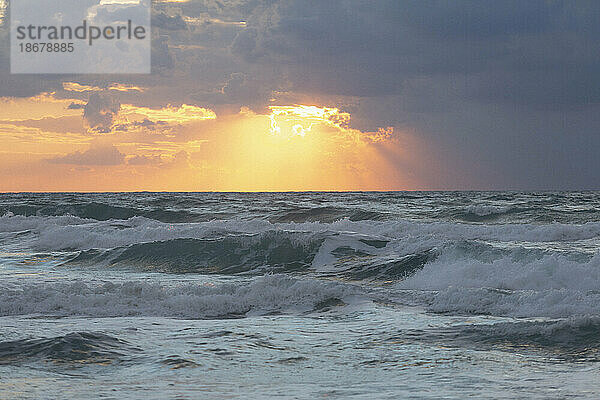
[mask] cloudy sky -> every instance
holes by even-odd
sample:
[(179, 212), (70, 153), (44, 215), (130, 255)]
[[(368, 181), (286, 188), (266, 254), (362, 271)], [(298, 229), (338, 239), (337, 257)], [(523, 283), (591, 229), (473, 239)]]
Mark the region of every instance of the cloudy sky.
[(0, 191), (235, 190), (536, 189), (600, 189), (600, 1), (475, 0), (470, 1), (328, 0), (154, 0), (152, 12), (152, 75), (10, 75), (8, 1), (0, 0)]

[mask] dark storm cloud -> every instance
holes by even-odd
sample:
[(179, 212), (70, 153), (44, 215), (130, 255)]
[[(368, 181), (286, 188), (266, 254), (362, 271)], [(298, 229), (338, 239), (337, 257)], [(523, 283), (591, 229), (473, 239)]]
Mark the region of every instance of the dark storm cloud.
[(322, 90), (330, 94), (367, 95), (399, 92), (401, 85), (401, 80), (397, 73), (402, 60), (398, 47), (402, 31), (395, 18), (402, 2), (370, 2), (314, 1), (302, 2), (283, 1), (264, 8), (260, 6), (248, 20), (248, 28), (239, 33), (232, 46), (232, 52), (242, 57), (247, 61), (281, 64), (296, 83), (299, 89)]
[(468, 75), (473, 84), (458, 95), (464, 98), (498, 101), (517, 101), (535, 104), (584, 102), (596, 101), (599, 95), (600, 79), (595, 71), (600, 67), (600, 55), (597, 44), (600, 39), (599, 21), (600, 3), (584, 1), (561, 2), (551, 1), (412, 1), (378, 0), (297, 1), (283, 0), (256, 9), (248, 19), (248, 28), (238, 33), (231, 50), (249, 62), (278, 63), (288, 70), (297, 90), (319, 91), (356, 96), (376, 96), (402, 93), (405, 81), (417, 77), (452, 77), (457, 74)]

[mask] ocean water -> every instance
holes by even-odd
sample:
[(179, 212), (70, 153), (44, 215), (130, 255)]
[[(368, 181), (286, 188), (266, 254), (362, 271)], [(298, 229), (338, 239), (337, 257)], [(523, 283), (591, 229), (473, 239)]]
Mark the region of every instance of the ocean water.
[(434, 398), (555, 399), (600, 397), (600, 192), (515, 193), (511, 192), (397, 192), (389, 193), (198, 193), (0, 194), (0, 399), (112, 398), (117, 399), (275, 398)]

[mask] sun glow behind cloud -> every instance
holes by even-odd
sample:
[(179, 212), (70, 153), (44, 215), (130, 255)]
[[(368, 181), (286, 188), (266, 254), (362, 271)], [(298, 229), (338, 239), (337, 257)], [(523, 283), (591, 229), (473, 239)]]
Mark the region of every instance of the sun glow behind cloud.
[(350, 114), (343, 112), (336, 108), (321, 107), (309, 105), (294, 105), (290, 106), (269, 106), (270, 112), (269, 117), (271, 124), (271, 134), (282, 134), (281, 124), (291, 125), (291, 129), (287, 130), (286, 134), (291, 135), (305, 136), (311, 130), (313, 125), (317, 123), (339, 128), (344, 129), (350, 120)]
[(129, 104), (122, 104), (119, 115), (125, 118), (129, 116), (140, 116), (154, 122), (161, 121), (165, 123), (178, 124), (184, 124), (192, 122), (212, 119), (216, 119), (216, 114), (210, 109), (184, 104), (178, 107), (176, 106), (168, 105), (163, 108), (156, 109), (144, 107), (140, 107)]
[[(113, 110), (112, 122), (103, 119), (104, 130), (86, 130), (84, 124), (94, 121), (91, 109), (84, 101), (73, 98), (61, 99), (50, 93), (27, 99), (0, 99), (5, 105), (0, 113), (0, 131), (5, 132), (0, 147), (4, 161), (0, 161), (0, 169), (6, 178), (0, 185), (0, 190), (80, 190), (84, 191), (123, 190), (184, 190), (267, 191), (304, 190), (359, 190), (401, 188), (413, 183), (386, 160), (385, 154), (393, 154), (397, 158), (411, 158), (398, 142), (399, 133), (390, 128), (367, 133), (350, 127), (351, 115), (337, 108), (312, 105), (276, 105), (269, 107), (268, 113), (257, 113), (244, 108), (238, 113), (218, 115), (211, 109), (192, 104), (170, 105), (152, 108), (133, 104), (117, 104)], [(96, 86), (65, 82), (65, 93), (90, 93), (90, 102), (94, 96), (107, 96), (106, 89), (95, 90)], [(96, 112), (103, 112), (106, 105), (96, 99)], [(108, 84), (106, 88), (115, 87), (119, 84)], [(58, 181), (51, 176), (61, 176)]]
[(392, 181), (397, 187), (407, 182), (380, 153), (379, 146), (397, 148), (398, 144), (392, 136), (393, 128), (385, 129), (375, 132), (363, 132), (349, 127), (351, 115), (336, 108), (305, 105), (270, 106), (270, 114), (258, 114), (246, 109), (228, 122), (228, 143), (207, 143), (213, 154), (222, 160), (221, 184), (229, 190), (363, 190), (380, 188)]
[(132, 85), (128, 85), (120, 83), (114, 83), (105, 88), (103, 88), (96, 86), (86, 85), (75, 82), (63, 82), (63, 89), (67, 91), (83, 93), (84, 92), (97, 92), (108, 91), (112, 90), (122, 92), (144, 92), (146, 89), (136, 86)]
[(226, 21), (216, 18), (195, 18), (186, 16), (182, 19), (189, 25), (202, 25), (211, 24), (220, 25), (233, 26), (243, 28), (247, 26), (247, 23), (244, 21)]

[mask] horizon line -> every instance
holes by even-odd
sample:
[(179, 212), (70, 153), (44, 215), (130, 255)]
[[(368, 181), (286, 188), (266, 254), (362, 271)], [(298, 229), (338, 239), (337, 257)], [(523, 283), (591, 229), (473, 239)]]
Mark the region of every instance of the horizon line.
[(595, 189), (399, 189), (381, 190), (377, 189), (369, 190), (284, 190), (280, 191), (276, 190), (242, 190), (238, 191), (234, 190), (229, 191), (225, 190), (219, 190), (189, 191), (181, 190), (171, 191), (165, 190), (161, 191), (147, 190), (104, 191), (0, 191), (0, 195), (13, 194), (93, 194), (116, 193), (203, 193), (258, 193), (262, 194), (273, 193), (360, 193), (390, 193), (413, 192), (519, 192), (523, 193), (544, 192), (599, 192), (600, 188)]

